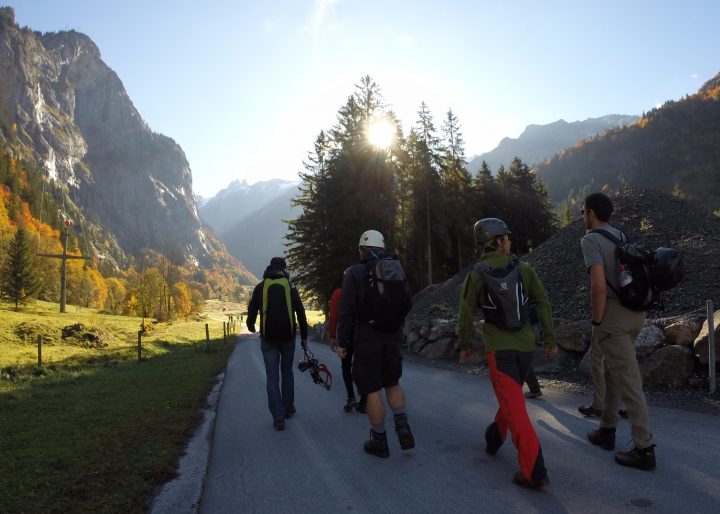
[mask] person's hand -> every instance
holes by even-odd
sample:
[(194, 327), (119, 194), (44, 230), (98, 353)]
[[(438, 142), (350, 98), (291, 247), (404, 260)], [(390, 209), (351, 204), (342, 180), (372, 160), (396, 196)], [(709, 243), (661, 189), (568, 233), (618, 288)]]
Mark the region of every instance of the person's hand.
[(337, 353), (340, 358), (342, 359), (346, 358), (347, 354), (347, 349), (342, 347), (338, 347), (337, 349)]
[(303, 339), (301, 341), (301, 346), (304, 351), (307, 351), (308, 347), (307, 346), (307, 340)]
[(336, 353), (338, 352), (337, 340), (336, 338), (330, 340), (330, 347), (333, 352)]
[(458, 361), (462, 364), (469, 362), (471, 358), (476, 351), (477, 350), (471, 349), (460, 350)]
[(552, 346), (554, 347), (545, 347), (544, 349), (545, 359), (549, 361), (554, 359), (558, 352), (559, 351), (557, 346)]
[(254, 325), (247, 325), (249, 332), (254, 333), (256, 332), (256, 329)]

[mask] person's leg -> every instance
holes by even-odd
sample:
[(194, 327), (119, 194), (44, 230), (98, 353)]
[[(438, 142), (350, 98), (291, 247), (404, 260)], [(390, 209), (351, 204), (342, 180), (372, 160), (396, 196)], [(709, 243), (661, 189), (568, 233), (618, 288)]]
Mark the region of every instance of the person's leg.
[(281, 361), (280, 366), (282, 378), (282, 402), (286, 414), (294, 415), (294, 376), (293, 372), (295, 345), (295, 341), (291, 340), (280, 344)]
[(542, 394), (539, 382), (535, 373), (534, 368), (531, 361), (526, 372), (525, 377), (525, 383), (527, 383), (529, 389), (529, 393), (524, 396), (532, 398), (537, 398)]
[(284, 420), (285, 412), (280, 391), (279, 379), (280, 353), (276, 344), (261, 341), (261, 349), (266, 371), (266, 386), (268, 402), (268, 407), (274, 420), (279, 421)]
[(366, 395), (366, 403), (368, 418), (372, 427), (370, 432), (371, 436), (364, 444), (365, 451), (373, 455), (384, 458), (389, 456), (389, 452), (384, 421), (385, 415), (384, 404), (379, 390), (382, 388), (380, 359), (381, 355), (381, 347), (376, 341), (362, 340), (356, 344), (352, 367), (352, 374), (360, 392)]
[(505, 427), (498, 426), (498, 430), (509, 429), (511, 434), (513, 443), (517, 449), (521, 476), (526, 482), (518, 482), (519, 478), (514, 480), (522, 485), (528, 485), (534, 487), (541, 487), (547, 485), (547, 474), (544, 464), (544, 460), (538, 438), (527, 413), (525, 401), (522, 391), (523, 373), (532, 358), (531, 352), (504, 351), (488, 352), (488, 362), (490, 377), (499, 405), (499, 412), (495, 419), (504, 423)]
[(591, 363), (591, 376), (593, 384), (593, 399), (591, 405), (591, 407), (599, 411), (604, 410), (605, 402), (605, 376), (603, 362), (603, 354), (598, 345), (596, 338), (592, 337), (591, 341), (590, 350), (591, 354), (590, 359)]
[(347, 398), (347, 402), (344, 408), (345, 412), (349, 412), (355, 407), (355, 398), (354, 387), (352, 377), (352, 365), (353, 353), (352, 349), (348, 348), (346, 356), (341, 359), (342, 378), (346, 389)]

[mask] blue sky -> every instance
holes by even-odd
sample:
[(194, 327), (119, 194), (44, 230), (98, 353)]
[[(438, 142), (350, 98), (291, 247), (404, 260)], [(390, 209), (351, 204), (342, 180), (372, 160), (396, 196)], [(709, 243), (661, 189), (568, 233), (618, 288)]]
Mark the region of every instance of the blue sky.
[(518, 137), (527, 125), (579, 120), (610, 114), (639, 114), (667, 100), (691, 94), (720, 70), (719, 1), (512, 0), (407, 0), (204, 0), (0, 0), (15, 9), (18, 24), (43, 32), (76, 29), (94, 39), (106, 63), (117, 72), (135, 106), (152, 129), (175, 139), (184, 149), (192, 168), (194, 192), (208, 198), (234, 180), (295, 179), (318, 133), (333, 126), (338, 111), (363, 75), (371, 75), (407, 130), (416, 122), (419, 103), (426, 101), (439, 128), (449, 107), (459, 119), (468, 157), (493, 149), (503, 137)]

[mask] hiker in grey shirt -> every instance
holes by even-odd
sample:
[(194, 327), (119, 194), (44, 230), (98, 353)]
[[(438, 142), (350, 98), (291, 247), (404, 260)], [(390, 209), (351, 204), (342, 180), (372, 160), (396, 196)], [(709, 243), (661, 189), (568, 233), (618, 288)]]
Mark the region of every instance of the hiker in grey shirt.
[(585, 198), (582, 214), (588, 233), (581, 240), (584, 261), (590, 275), (591, 291), (592, 333), (591, 347), (599, 349), (602, 355), (605, 386), (604, 405), (598, 429), (587, 434), (590, 442), (607, 450), (614, 450), (616, 426), (619, 420), (617, 408), (621, 399), (626, 405), (634, 446), (629, 452), (616, 452), (615, 461), (622, 465), (645, 470), (654, 469), (656, 465), (653, 438), (649, 425), (647, 405), (642, 388), (642, 381), (635, 354), (634, 343), (645, 321), (645, 312), (630, 310), (621, 304), (615, 292), (619, 290), (616, 254), (616, 245), (596, 230), (604, 230), (622, 240), (627, 240), (622, 232), (608, 224), (613, 208), (610, 198), (601, 193), (592, 193)]

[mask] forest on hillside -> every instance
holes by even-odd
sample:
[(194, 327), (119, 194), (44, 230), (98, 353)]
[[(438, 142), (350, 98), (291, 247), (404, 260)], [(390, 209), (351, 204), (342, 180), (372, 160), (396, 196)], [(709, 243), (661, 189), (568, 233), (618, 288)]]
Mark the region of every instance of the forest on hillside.
[[(481, 217), (499, 217), (510, 225), (515, 252), (523, 253), (551, 236), (557, 228), (547, 189), (525, 163), (516, 158), (507, 169), (502, 167), (494, 174), (485, 163), (475, 175), (467, 169), (460, 121), (450, 108), (438, 128), (426, 103), (420, 104), (417, 121), (406, 136), (391, 107), (384, 102), (379, 85), (366, 75), (338, 111), (336, 124), (318, 135), (305, 163), (299, 194), (294, 203), (304, 209), (297, 219), (289, 220), (288, 253), (294, 278), (307, 295), (321, 306), (326, 306), (331, 293), (339, 284), (343, 270), (358, 260), (357, 247), (360, 234), (369, 228), (381, 231), (388, 247), (398, 254), (404, 264), (413, 292), (451, 277), (475, 259), (472, 225)], [(386, 147), (373, 141), (372, 132), (383, 125), (390, 128)]]

